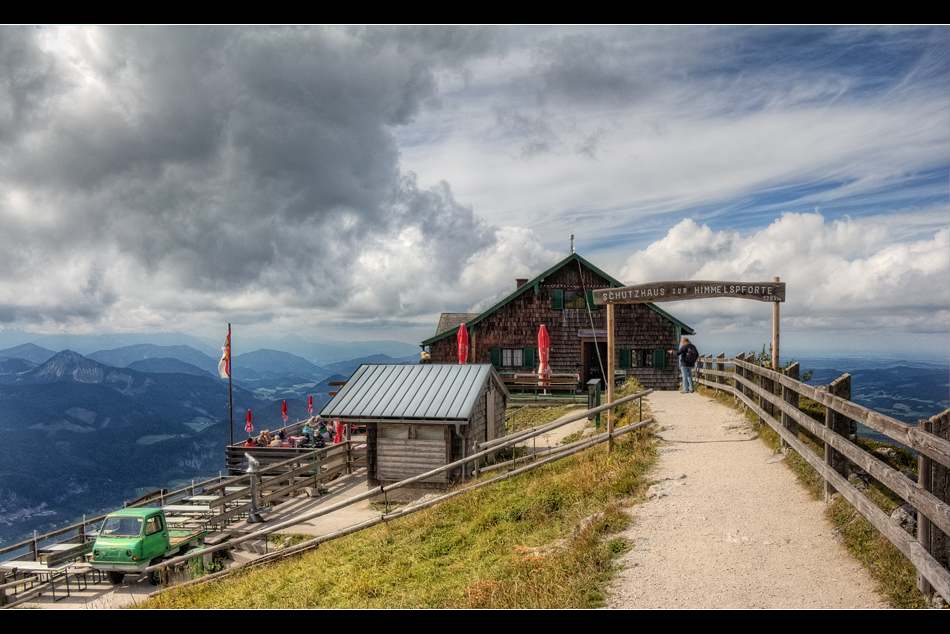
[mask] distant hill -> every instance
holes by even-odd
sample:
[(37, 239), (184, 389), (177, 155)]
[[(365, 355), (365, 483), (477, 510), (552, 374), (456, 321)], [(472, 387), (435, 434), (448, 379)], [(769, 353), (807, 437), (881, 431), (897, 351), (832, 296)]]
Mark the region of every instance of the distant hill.
[(172, 358), (149, 358), (130, 363), (125, 367), (141, 372), (168, 373), (181, 373), (214, 378), (218, 378), (218, 375), (209, 372), (189, 363)]
[[(220, 352), (226, 329), (222, 328), (220, 338), (197, 337), (181, 333), (133, 333), (84, 335), (62, 334), (40, 334), (11, 329), (0, 330), (0, 346), (11, 348), (30, 343), (51, 350), (71, 349), (90, 357), (96, 352), (143, 345), (166, 347), (188, 346), (216, 360), (220, 358)], [(347, 342), (315, 337), (308, 339), (293, 334), (280, 337), (246, 337), (237, 329), (232, 335), (232, 350), (235, 356), (259, 349), (277, 350), (299, 356), (318, 366), (376, 354), (382, 354), (395, 358), (415, 355), (418, 360), (419, 345), (390, 340), (364, 341)], [(150, 356), (179, 358), (176, 354), (161, 353)], [(182, 357), (181, 360), (205, 369), (204, 365)], [(27, 359), (39, 363), (48, 359), (51, 354), (42, 360)], [(27, 358), (19, 355), (4, 354), (0, 351), (0, 356), (17, 356)], [(124, 365), (138, 359), (129, 359)]]
[(342, 362), (327, 365), (327, 370), (343, 375), (347, 378), (353, 374), (362, 364), (416, 364), (420, 361), (418, 354), (396, 358), (383, 354), (375, 354)]
[(327, 369), (316, 365), (299, 356), (285, 352), (267, 349), (261, 349), (256, 351), (235, 356), (232, 360), (232, 376), (236, 379), (244, 379), (257, 380), (285, 376), (295, 376), (310, 380), (318, 380), (329, 373)]
[[(395, 359), (413, 355), (418, 361), (420, 349), (418, 345), (389, 340), (348, 342), (323, 339), (308, 341), (296, 335), (290, 335), (279, 338), (254, 337), (244, 338), (234, 333), (232, 340), (232, 349), (236, 356), (247, 351), (265, 349), (289, 353), (303, 358), (316, 365), (321, 366), (382, 353)], [(220, 342), (216, 345), (220, 348)]]
[(220, 358), (214, 358), (192, 347), (184, 345), (170, 346), (163, 346), (151, 344), (137, 344), (109, 350), (100, 350), (87, 355), (90, 359), (116, 367), (127, 367), (135, 362), (148, 359), (161, 358), (175, 359), (199, 368), (207, 373), (218, 376), (217, 367)]
[(36, 368), (38, 364), (29, 361), (22, 358), (8, 357), (0, 357), (0, 383), (13, 383), (17, 381), (21, 375)]
[(98, 351), (143, 344), (166, 346), (190, 346), (210, 356), (220, 355), (220, 348), (225, 332), (217, 343), (207, 343), (201, 338), (181, 333), (130, 333), (81, 335), (73, 334), (40, 334), (11, 329), (0, 330), (0, 346), (11, 347), (26, 343), (32, 343), (53, 350), (72, 349), (86, 356)]
[(43, 363), (56, 354), (54, 351), (43, 348), (32, 343), (28, 343), (0, 351), (0, 357), (8, 357), (22, 359), (38, 364)]

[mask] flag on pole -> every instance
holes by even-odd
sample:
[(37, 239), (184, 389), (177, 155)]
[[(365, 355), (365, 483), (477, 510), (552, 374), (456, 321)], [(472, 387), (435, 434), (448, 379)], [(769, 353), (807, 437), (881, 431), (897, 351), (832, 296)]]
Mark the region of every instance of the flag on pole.
[(253, 430), (251, 410), (247, 410), (247, 421), (245, 429), (249, 434), (253, 432)]
[(282, 417), (285, 422), (288, 421), (288, 414), (286, 401), (283, 401), (282, 408)]
[(309, 399), (308, 413), (312, 415), (313, 413), (313, 407), (312, 394), (311, 396), (310, 394)]
[(230, 338), (231, 336), (230, 329), (222, 346), (222, 350), (223, 354), (218, 366), (218, 370), (222, 379), (230, 377)]

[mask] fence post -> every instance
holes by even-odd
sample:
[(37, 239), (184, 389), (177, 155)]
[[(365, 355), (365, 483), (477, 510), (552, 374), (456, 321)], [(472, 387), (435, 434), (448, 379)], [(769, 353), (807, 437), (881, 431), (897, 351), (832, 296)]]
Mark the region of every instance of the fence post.
[[(725, 372), (725, 365), (722, 363), (716, 363), (716, 370), (719, 372)], [(726, 378), (720, 375), (716, 377), (716, 382), (719, 384), (726, 384)], [(724, 359), (724, 352), (722, 352), (715, 358), (720, 359)], [(719, 389), (717, 388), (716, 392), (718, 393)]]
[[(735, 373), (738, 377), (745, 378), (745, 369), (736, 364), (735, 369)], [(745, 387), (739, 381), (735, 381), (735, 386), (738, 392), (744, 395), (746, 394)], [(743, 351), (734, 357), (738, 360), (745, 360), (745, 353)], [(741, 402), (738, 397), (734, 397), (734, 402)], [(743, 403), (743, 408), (745, 407)]]
[[(760, 408), (761, 408), (770, 416), (774, 419), (774, 412), (772, 403), (764, 396), (760, 395), (758, 400)], [(773, 380), (767, 378), (762, 374), (759, 378), (759, 384), (762, 389), (770, 394), (774, 394), (774, 384)], [(760, 424), (766, 422), (763, 418), (759, 417)], [(762, 366), (771, 369), (771, 366), (767, 365)]]
[[(850, 441), (850, 421), (846, 416), (826, 407), (825, 425), (828, 430)], [(848, 461), (845, 456), (834, 450), (830, 445), (825, 443), (825, 464), (848, 480)], [(843, 399), (851, 401), (851, 374), (844, 374), (826, 387), (828, 393)], [(825, 502), (829, 503), (835, 490), (826, 479), (825, 484)]]
[[(799, 397), (798, 393), (788, 387), (782, 386), (782, 396), (784, 401), (797, 410), (799, 405)], [(796, 439), (798, 435), (798, 425), (796, 421), (787, 414), (783, 412), (781, 418), (781, 423)], [(795, 381), (799, 381), (800, 373), (800, 366), (797, 361), (784, 370), (784, 374)], [(781, 447), (785, 450), (788, 446), (786, 441), (782, 438), (781, 443)]]
[[(942, 465), (934, 462), (921, 452), (918, 457), (918, 485), (945, 503), (950, 502), (950, 482), (948, 478), (948, 469)], [(939, 529), (933, 526), (926, 517), (919, 513), (918, 517), (917, 540), (926, 552), (930, 553), (944, 568), (950, 567), (950, 543), (947, 536)], [(918, 424), (922, 431), (926, 431), (946, 440), (950, 439), (950, 409), (927, 420), (919, 420)], [(916, 584), (921, 593), (928, 596), (933, 589), (927, 580), (918, 571)]]

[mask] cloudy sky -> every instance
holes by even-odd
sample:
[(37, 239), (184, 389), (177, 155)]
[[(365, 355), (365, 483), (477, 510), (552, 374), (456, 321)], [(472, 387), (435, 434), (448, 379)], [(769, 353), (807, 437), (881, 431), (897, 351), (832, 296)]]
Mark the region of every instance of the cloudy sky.
[[(626, 283), (682, 279), (757, 281), (779, 276), (788, 284), (788, 301), (782, 305), (783, 349), (869, 350), (881, 345), (923, 356), (950, 357), (950, 44), (947, 28), (469, 27), (160, 27), (1, 27), (0, 40), (0, 328), (50, 332), (180, 332), (217, 337), (228, 325), (258, 335), (418, 341), (433, 334), (438, 312), (484, 309), (513, 288), (515, 277), (531, 277), (567, 255), (572, 231), (578, 253)], [(732, 354), (769, 340), (771, 310), (758, 302), (702, 300), (663, 306), (698, 330), (703, 346)]]

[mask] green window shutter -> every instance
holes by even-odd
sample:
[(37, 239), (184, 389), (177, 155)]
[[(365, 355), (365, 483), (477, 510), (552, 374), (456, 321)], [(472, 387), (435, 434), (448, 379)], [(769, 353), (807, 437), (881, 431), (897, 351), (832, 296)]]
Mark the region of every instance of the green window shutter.
[(535, 364), (534, 360), (535, 358), (535, 348), (524, 348), (523, 351), (523, 367), (533, 368)]
[(623, 369), (632, 368), (631, 359), (631, 350), (621, 348), (619, 351), (619, 358), (620, 368)]
[(552, 289), (552, 303), (551, 308), (554, 310), (562, 310), (564, 305), (563, 294), (563, 289)]
[(600, 306), (595, 304), (593, 294), (593, 289), (588, 289), (586, 292), (587, 305), (590, 309), (595, 310), (600, 308)]
[(491, 365), (497, 368), (501, 366), (501, 348), (490, 348), (490, 357)]
[(665, 369), (666, 365), (666, 351), (663, 349), (653, 349), (653, 369)]

